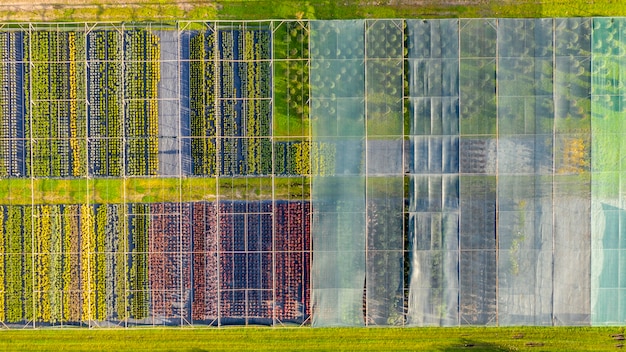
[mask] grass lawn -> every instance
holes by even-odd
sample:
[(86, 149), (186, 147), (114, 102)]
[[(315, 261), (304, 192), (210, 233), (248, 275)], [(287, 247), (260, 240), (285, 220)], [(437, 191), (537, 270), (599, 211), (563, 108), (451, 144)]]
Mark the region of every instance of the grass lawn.
[[(140, 177), (127, 179), (111, 178), (87, 179), (36, 179), (31, 183), (31, 179), (0, 179), (0, 197), (4, 204), (22, 205), (37, 204), (75, 204), (98, 203), (125, 203), (168, 202), (215, 201), (218, 195), (215, 178), (147, 178)], [(219, 184), (219, 195), (221, 199), (244, 200), (271, 200), (273, 196), (277, 199), (294, 200), (310, 198), (310, 179), (306, 177), (274, 177), (274, 190), (272, 194), (272, 179), (265, 177), (220, 177)]]
[(138, 0), (127, 2), (116, 0), (43, 0), (38, 1), (14, 0), (0, 5), (0, 21), (127, 21), (154, 21), (178, 19), (198, 20), (291, 19), (297, 18), (318, 19), (383, 18), (500, 17), (566, 17), (589, 16), (626, 16), (626, 3), (619, 0), (470, 0), (466, 1), (448, 0), (405, 0), (391, 1), (345, 0), (340, 1), (330, 0), (224, 0), (206, 1), (184, 0)]
[(479, 327), (463, 328), (266, 328), (239, 327), (235, 328), (153, 329), (73, 329), (7, 330), (0, 333), (0, 350), (39, 351), (59, 350), (64, 351), (171, 351), (238, 351), (243, 350), (266, 351), (454, 351), (617, 351), (621, 342), (614, 337), (622, 332), (624, 328), (553, 328), (531, 327), (499, 328)]

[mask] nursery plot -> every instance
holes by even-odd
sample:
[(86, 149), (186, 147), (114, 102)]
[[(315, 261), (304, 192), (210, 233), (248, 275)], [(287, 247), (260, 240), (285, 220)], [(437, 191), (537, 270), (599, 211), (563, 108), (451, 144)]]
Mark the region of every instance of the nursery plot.
[(119, 323), (127, 317), (127, 297), (126, 293), (128, 289), (126, 252), (128, 252), (128, 240), (123, 221), (125, 217), (124, 207), (118, 204), (100, 204), (94, 206), (96, 241), (95, 251), (97, 271), (96, 285), (98, 292), (96, 303), (96, 309), (99, 315), (98, 320), (105, 320)]
[(220, 120), (218, 124), (222, 156), (220, 170), (223, 175), (262, 175), (271, 173), (271, 143), (259, 137), (267, 137), (271, 135), (271, 82), (270, 69), (271, 47), (270, 43), (271, 29), (260, 23), (245, 25), (218, 25), (217, 38), (217, 45), (219, 49), (219, 75), (218, 94), (219, 98), (217, 107)]
[[(39, 179), (33, 181), (33, 193), (31, 201), (36, 206), (28, 207), (22, 206), (23, 217), (30, 216), (32, 231), (33, 281), (32, 294), (35, 302), (34, 313), (35, 324), (45, 326), (51, 324), (74, 324), (80, 321), (96, 320), (95, 300), (98, 295), (103, 298), (104, 292), (96, 292), (96, 272), (103, 272), (104, 267), (96, 269), (96, 265), (88, 266), (80, 263), (92, 263), (95, 258), (96, 247), (93, 238), (93, 230), (88, 227), (93, 215), (89, 206), (89, 194), (87, 180), (81, 179), (72, 188), (60, 187), (57, 179)], [(62, 204), (56, 200), (73, 197), (79, 205)], [(98, 319), (105, 319), (102, 314)], [(90, 304), (92, 298), (94, 305)]]
[[(267, 24), (238, 24), (207, 26), (233, 39), (231, 48), (211, 47), (212, 58), (204, 54), (196, 60), (217, 69), (232, 70), (231, 85), (215, 85), (209, 105), (205, 95), (193, 106), (194, 96), (180, 99), (179, 85), (190, 90), (189, 79), (178, 71), (180, 41), (186, 40), (172, 32), (120, 25), (86, 26), (84, 31), (71, 26), (46, 28), (6, 36), (7, 58), (3, 64), (6, 75), (18, 75), (21, 68), (30, 89), (5, 90), (8, 104), (4, 111), (8, 153), (7, 176), (35, 176), (1, 184), (7, 202), (36, 205), (20, 207), (20, 251), (6, 258), (20, 276), (19, 301), (11, 301), (11, 322), (18, 324), (84, 324), (93, 325), (178, 324), (195, 321), (211, 324), (219, 317), (304, 322), (309, 316), (309, 248), (293, 248), (295, 239), (282, 248), (291, 265), (283, 273), (279, 315), (268, 302), (274, 299), (273, 222), (272, 197), (297, 198), (301, 205), (286, 215), (286, 236), (308, 238), (309, 207), (303, 208), (310, 190), (309, 179), (233, 178), (228, 183), (212, 178), (147, 177), (151, 176), (216, 175), (219, 170), (217, 147), (236, 145), (234, 175), (268, 175), (273, 171), (271, 128), (271, 31)], [(190, 284), (206, 272), (191, 270), (194, 260), (218, 271), (217, 240), (205, 244), (214, 251), (194, 253), (194, 232), (189, 226), (194, 211), (181, 200), (215, 200), (220, 192), (230, 199), (240, 199), (245, 204), (243, 237), (231, 237), (244, 244), (243, 253), (235, 250), (238, 265), (231, 273), (238, 289), (221, 296), (245, 297), (245, 302), (224, 300), (220, 309), (218, 296), (212, 297), (218, 275), (205, 276), (204, 293), (196, 292)], [(309, 144), (299, 139), (295, 149), (298, 156), (297, 175), (310, 175)], [(215, 121), (194, 126), (194, 116), (190, 110), (185, 121), (184, 108), (190, 106), (207, 108), (201, 115)], [(237, 121), (214, 113), (218, 107), (236, 110)], [(200, 159), (211, 144), (213, 160), (203, 164)], [(194, 78), (192, 55), (188, 52), (187, 77)], [(214, 94), (232, 90), (230, 100)], [(198, 241), (206, 231), (218, 232), (214, 229), (198, 229)], [(197, 82), (204, 81), (208, 74), (205, 67)], [(16, 49), (25, 43), (29, 49)], [(74, 178), (88, 175), (96, 178)]]
[(81, 285), (83, 297), (83, 302), (81, 320), (86, 322), (97, 321), (101, 321), (107, 319), (106, 312), (106, 293), (105, 289), (106, 281), (105, 276), (106, 272), (105, 240), (105, 234), (103, 230), (97, 231), (96, 227), (97, 220), (95, 208), (87, 205), (81, 205), (81, 214), (80, 231), (81, 235), (80, 248)]
[(277, 319), (282, 322), (298, 322), (303, 323), (310, 315), (310, 268), (311, 252), (310, 229), (310, 203), (305, 201), (294, 201), (290, 202), (278, 201), (274, 203), (275, 235), (275, 246), (276, 256), (275, 275), (276, 284), (275, 289), (276, 300), (278, 304), (278, 310), (275, 314)]
[(6, 292), (13, 295), (6, 300), (3, 310), (8, 324), (56, 325), (74, 324), (80, 321), (87, 321), (104, 318), (101, 308), (104, 297), (104, 265), (81, 266), (77, 263), (98, 263), (96, 253), (99, 240), (95, 240), (91, 226), (93, 213), (89, 207), (79, 206), (39, 205), (41, 206), (7, 206), (6, 211), (6, 265), (11, 268), (11, 275), (6, 282)]
[(126, 214), (128, 245), (127, 259), (128, 284), (126, 293), (128, 305), (128, 313), (127, 322), (130, 324), (134, 323), (141, 324), (149, 324), (153, 322), (150, 318), (149, 303), (151, 299), (149, 287), (148, 267), (149, 251), (148, 233), (150, 226), (150, 209), (148, 204), (128, 204)]
[(184, 77), (190, 90), (188, 105), (190, 124), (190, 141), (192, 168), (193, 174), (204, 175), (267, 175), (271, 173), (271, 162), (272, 148), (270, 140), (262, 137), (271, 137), (271, 72), (270, 68), (271, 56), (271, 28), (266, 24), (223, 23), (214, 25), (207, 24), (207, 30), (182, 36), (182, 41), (189, 41), (188, 77)]
[(245, 319), (245, 323), (252, 319), (272, 319), (271, 308), (264, 303), (273, 295), (273, 284), (274, 270), (272, 250), (274, 246), (273, 235), (272, 203), (267, 201), (233, 201), (220, 201), (218, 217), (219, 218), (220, 282), (220, 289), (222, 293), (220, 305), (222, 319)]
[(308, 140), (304, 140), (301, 138), (281, 138), (281, 140), (274, 140), (273, 147), (274, 166), (273, 173), (279, 176), (291, 176), (302, 175), (307, 176), (311, 174), (311, 144)]
[(160, 56), (159, 38), (154, 34), (144, 29), (124, 30), (124, 53), (125, 63), (124, 90), (125, 136), (126, 174), (144, 176), (157, 174), (159, 169), (158, 162), (158, 83), (160, 79), (160, 66), (157, 61)]
[[(271, 311), (268, 306), (260, 304), (272, 296), (273, 262), (271, 251), (273, 247), (272, 214), (272, 202), (261, 200), (255, 195), (271, 191), (272, 187), (271, 179), (257, 178), (259, 179), (246, 179), (243, 185), (243, 200), (220, 200), (218, 204), (220, 285), (221, 298), (220, 303), (220, 315), (223, 323), (234, 322), (252, 322), (248, 319), (261, 319), (267, 322), (271, 321)], [(238, 199), (237, 195), (224, 193), (236, 180), (232, 179), (231, 185), (220, 184), (220, 193), (226, 199)], [(230, 188), (231, 192), (237, 192), (235, 188)], [(260, 301), (262, 297), (266, 298)]]
[(301, 182), (292, 182), (287, 185), (287, 195), (286, 200), (275, 200), (273, 205), (274, 209), (274, 246), (273, 250), (275, 257), (274, 273), (275, 287), (274, 285), (276, 307), (274, 309), (274, 317), (278, 323), (295, 323), (304, 324), (312, 315), (311, 300), (311, 255), (312, 251), (311, 232), (311, 218), (310, 185), (304, 177), (296, 179), (290, 178)]
[(59, 177), (82, 176), (86, 174), (86, 144), (84, 140), (86, 133), (84, 96), (85, 92), (84, 81), (80, 79), (85, 73), (85, 40), (84, 36), (57, 28), (57, 30), (43, 30), (29, 31), (24, 40), (29, 46), (28, 56), (24, 58), (32, 63), (24, 69), (25, 81), (30, 83), (27, 98), (30, 102), (25, 114), (25, 133), (32, 138), (26, 142), (32, 160), (27, 165), (27, 174), (37, 177)]
[[(278, 205), (277, 214), (281, 215), (281, 226), (275, 231), (281, 240), (280, 257), (287, 265), (274, 274), (273, 206), (271, 201), (222, 201), (217, 212), (216, 203), (173, 203), (131, 204), (127, 207), (117, 204), (75, 205), (3, 206), (3, 225), (8, 229), (3, 240), (7, 247), (3, 252), (4, 264), (14, 269), (3, 283), (4, 292), (16, 293), (14, 297), (7, 297), (1, 312), (6, 315), (5, 322), (12, 324), (28, 324), (33, 319), (36, 326), (77, 324), (112, 325), (159, 324), (178, 325), (194, 322), (204, 324), (252, 321), (271, 323), (276, 319), (286, 322), (302, 322), (309, 316), (309, 208), (306, 202), (283, 202)], [(267, 302), (276, 296), (276, 312)], [(205, 221), (192, 222), (192, 217)], [(218, 217), (221, 223), (218, 231)]]
[(189, 42), (188, 80), (186, 76), (181, 82), (188, 82), (189, 96), (184, 107), (189, 109), (189, 133), (191, 137), (187, 143), (190, 147), (191, 163), (191, 172), (195, 175), (214, 175), (218, 174), (217, 165), (217, 132), (218, 125), (217, 102), (217, 74), (216, 55), (218, 55), (218, 49), (216, 45), (216, 33), (210, 26), (206, 31), (182, 35), (181, 42)]
[(27, 105), (24, 100), (24, 86), (23, 37), (23, 32), (3, 32), (0, 37), (0, 50), (3, 60), (0, 70), (0, 78), (5, 88), (1, 94), (3, 103), (1, 111), (1, 121), (2, 131), (0, 135), (0, 174), (4, 177), (18, 177), (26, 174), (27, 153), (25, 149), (25, 135), (24, 116)]
[(124, 174), (124, 160), (125, 156), (123, 139), (124, 135), (123, 80), (123, 39), (121, 31), (103, 29), (90, 31), (86, 36), (86, 41), (89, 49), (87, 53), (87, 78), (89, 83), (87, 87), (89, 152), (89, 174), (95, 176), (120, 176)]
[[(160, 57), (160, 47), (158, 37), (150, 31), (139, 28), (96, 28), (83, 35), (88, 46), (86, 55), (88, 83), (86, 101), (88, 114), (89, 158), (89, 171), (92, 176), (154, 175), (159, 172), (158, 159), (159, 155), (158, 142), (159, 132), (158, 85), (161, 67), (157, 61)], [(172, 149), (175, 145), (165, 144)]]
[(194, 321), (203, 322), (209, 324), (218, 317), (219, 278), (218, 253), (218, 233), (217, 210), (215, 203), (193, 203), (191, 206), (192, 228), (191, 230), (193, 235), (192, 264), (193, 269), (192, 278), (193, 285), (192, 290), (191, 319)]
[(189, 204), (177, 203), (152, 203), (150, 207), (151, 220), (149, 230), (149, 264), (150, 308), (155, 320), (178, 324), (182, 324), (184, 319), (188, 319), (189, 313), (188, 308), (191, 301), (191, 243), (190, 209)]
[[(311, 220), (310, 187), (309, 178), (301, 177), (289, 177), (290, 183), (281, 185), (282, 182), (276, 179), (274, 185), (275, 189), (281, 188), (287, 190), (283, 200), (275, 199), (273, 206), (274, 225), (273, 229), (274, 233), (275, 273), (275, 284), (274, 288), (276, 305), (274, 309), (275, 319), (281, 323), (304, 323), (311, 315), (310, 299), (311, 295), (311, 232), (310, 228)], [(297, 153), (294, 157), (285, 160), (286, 167), (296, 164), (295, 173), (310, 174), (309, 153), (299, 146), (305, 146), (304, 142), (298, 140), (290, 143), (290, 151)], [(280, 163), (278, 159), (279, 153), (275, 152), (275, 171)]]
[(3, 208), (4, 227), (5, 252), (4, 258), (5, 266), (8, 271), (4, 278), (5, 284), (4, 316), (7, 323), (24, 325), (29, 321), (33, 319), (32, 275), (32, 214), (30, 208), (26, 209), (19, 206), (7, 206)]

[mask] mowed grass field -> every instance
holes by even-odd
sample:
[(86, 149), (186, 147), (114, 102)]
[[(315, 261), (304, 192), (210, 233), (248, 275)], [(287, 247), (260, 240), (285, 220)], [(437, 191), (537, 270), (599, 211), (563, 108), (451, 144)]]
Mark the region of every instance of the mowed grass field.
[(122, 21), (131, 22), (142, 21), (197, 20), (292, 19), (296, 18), (317, 19), (380, 18), (430, 18), (453, 17), (473, 18), (478, 17), (568, 17), (591, 16), (626, 16), (626, 7), (623, 0), (382, 0), (378, 1), (370, 0), (214, 0), (133, 0), (129, 1), (117, 0), (12, 0), (0, 2), (0, 21), (18, 22), (23, 21)]
[(619, 339), (623, 330), (617, 327), (607, 328), (548, 328), (532, 327), (498, 328), (488, 327), (452, 328), (288, 328), (226, 327), (228, 328), (128, 329), (32, 329), (0, 331), (0, 350), (17, 351), (217, 351), (425, 351), (618, 351), (623, 343)]

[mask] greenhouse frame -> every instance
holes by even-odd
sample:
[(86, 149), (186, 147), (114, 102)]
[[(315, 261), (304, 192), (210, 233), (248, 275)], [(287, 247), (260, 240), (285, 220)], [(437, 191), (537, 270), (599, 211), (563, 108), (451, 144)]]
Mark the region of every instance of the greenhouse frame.
[(66, 326), (91, 327), (269, 325), (337, 326), (614, 325), (626, 322), (626, 209), (620, 175), (626, 162), (626, 18), (544, 18), (540, 19), (400, 19), (354, 20), (182, 21), (166, 23), (5, 23), (0, 26), (0, 266), (0, 321), (6, 328)]

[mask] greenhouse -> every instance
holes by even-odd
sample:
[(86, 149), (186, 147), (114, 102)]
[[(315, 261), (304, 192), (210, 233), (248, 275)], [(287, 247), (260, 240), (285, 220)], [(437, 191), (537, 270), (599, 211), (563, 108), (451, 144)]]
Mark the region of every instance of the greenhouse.
[(90, 327), (268, 325), (337, 326), (614, 325), (626, 322), (626, 205), (620, 176), (626, 157), (626, 18), (546, 18), (542, 19), (393, 19), (385, 20), (126, 23), (8, 23), (0, 26), (0, 266), (0, 323), (9, 328), (65, 326)]

